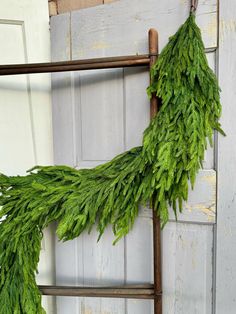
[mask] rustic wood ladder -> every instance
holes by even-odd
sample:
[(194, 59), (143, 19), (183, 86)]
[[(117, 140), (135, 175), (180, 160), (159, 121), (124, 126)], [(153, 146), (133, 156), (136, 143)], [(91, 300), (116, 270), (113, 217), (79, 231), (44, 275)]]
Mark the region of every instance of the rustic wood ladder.
[[(121, 298), (136, 299), (154, 299), (154, 314), (162, 314), (162, 284), (161, 261), (161, 239), (160, 220), (153, 209), (153, 257), (154, 283), (149, 285), (133, 285), (93, 287), (84, 287), (80, 286), (75, 287), (67, 286), (38, 286), (43, 295), (58, 296), (93, 297)], [(22, 74), (41, 73), (54, 72), (73, 71), (124, 67), (149, 66), (149, 72), (158, 57), (158, 32), (154, 29), (149, 29), (149, 54), (147, 55), (122, 56), (116, 57), (102, 58), (60, 62), (45, 63), (2, 65), (0, 67), (0, 75), (11, 75)], [(155, 94), (153, 95), (150, 101), (150, 113), (151, 119), (157, 114), (158, 106), (158, 100)]]

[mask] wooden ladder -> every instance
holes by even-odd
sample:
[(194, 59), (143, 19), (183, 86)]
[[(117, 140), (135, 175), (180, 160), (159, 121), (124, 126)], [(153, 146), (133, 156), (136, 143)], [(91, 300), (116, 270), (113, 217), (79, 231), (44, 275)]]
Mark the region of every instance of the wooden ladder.
[[(161, 237), (160, 220), (153, 209), (153, 257), (154, 283), (149, 285), (134, 285), (112, 286), (93, 287), (71, 286), (38, 286), (43, 295), (58, 296), (92, 297), (120, 298), (139, 299), (154, 299), (154, 314), (162, 314), (162, 283), (161, 260)], [(147, 55), (122, 56), (116, 57), (90, 59), (71, 61), (44, 63), (1, 65), (0, 68), (0, 75), (13, 75), (20, 74), (43, 73), (54, 72), (73, 71), (125, 67), (148, 66), (150, 71), (158, 56), (158, 32), (154, 29), (150, 29), (148, 34), (149, 42), (149, 54)], [(150, 113), (151, 119), (157, 114), (158, 108), (158, 98), (153, 94), (150, 103)]]

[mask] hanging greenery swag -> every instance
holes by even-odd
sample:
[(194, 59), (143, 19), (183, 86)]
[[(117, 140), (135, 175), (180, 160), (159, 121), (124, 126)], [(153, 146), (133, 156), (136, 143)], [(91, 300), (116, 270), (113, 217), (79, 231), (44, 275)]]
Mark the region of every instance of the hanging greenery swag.
[(36, 167), (30, 170), (28, 175), (9, 177), (2, 174), (0, 178), (0, 217), (2, 221), (0, 225), (0, 314), (41, 314), (46, 313), (41, 305), (41, 295), (35, 280), (41, 245), (43, 230), (53, 221), (58, 221), (57, 234), (59, 239), (65, 241), (76, 238), (85, 230), (90, 231), (96, 222), (100, 238), (107, 226), (111, 223), (117, 241), (128, 233), (132, 227), (138, 214), (140, 203), (145, 205), (152, 199), (152, 205), (159, 216), (163, 227), (168, 220), (168, 207), (171, 206), (176, 215), (178, 210), (182, 211), (183, 203), (188, 197), (188, 185), (189, 179), (193, 188), (197, 172), (202, 165), (208, 138), (211, 145), (214, 129), (222, 133), (219, 122), (221, 111), (218, 83), (212, 70), (208, 66), (200, 31), (195, 22), (195, 17), (193, 12), (170, 40), (161, 53), (151, 72), (151, 84), (148, 88), (149, 97), (154, 92), (161, 100), (162, 104), (159, 112), (144, 132), (142, 146), (136, 147), (93, 169), (76, 170), (66, 166), (58, 166)]

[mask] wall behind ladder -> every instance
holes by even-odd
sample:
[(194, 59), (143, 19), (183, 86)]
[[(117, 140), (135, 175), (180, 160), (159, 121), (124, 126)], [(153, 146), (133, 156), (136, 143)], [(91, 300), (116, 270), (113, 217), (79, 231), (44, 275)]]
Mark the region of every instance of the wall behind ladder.
[[(137, 69), (119, 69), (53, 74), (53, 110), (55, 163), (60, 164), (67, 164), (78, 168), (91, 167), (109, 160), (117, 154), (141, 143), (142, 133), (149, 122), (149, 103), (145, 90), (149, 81), (148, 71), (144, 68)], [(163, 233), (163, 266), (164, 314), (206, 314), (213, 313), (215, 300), (215, 264), (216, 188), (215, 153), (214, 149), (208, 149), (205, 158), (204, 169), (200, 171), (195, 189), (190, 195), (184, 211), (177, 224), (172, 216)], [(121, 0), (107, 5), (102, 5), (56, 16), (51, 19), (52, 57), (54, 61), (92, 58), (97, 57), (148, 53), (148, 29), (154, 27), (158, 30), (161, 50), (169, 38), (186, 19), (189, 11), (189, 1)], [(97, 234), (95, 230), (89, 235), (83, 234), (78, 239), (64, 243), (56, 243), (56, 275), (58, 284), (114, 284), (152, 282), (152, 219), (150, 210), (143, 207), (132, 232), (114, 247), (112, 243), (113, 238), (111, 230), (107, 231), (100, 242), (96, 244)], [(122, 314), (152, 314), (152, 301), (75, 298), (58, 298), (57, 300), (58, 314), (93, 314), (97, 313)], [(197, 22), (201, 28), (210, 66), (215, 72), (217, 61), (216, 55), (218, 30), (217, 0), (201, 0), (197, 12)]]

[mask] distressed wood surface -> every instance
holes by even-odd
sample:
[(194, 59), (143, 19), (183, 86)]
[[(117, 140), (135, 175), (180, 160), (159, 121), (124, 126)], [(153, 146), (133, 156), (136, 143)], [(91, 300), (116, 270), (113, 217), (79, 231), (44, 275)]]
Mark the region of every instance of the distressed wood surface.
[[(52, 98), (53, 120), (53, 130), (54, 162), (57, 164), (66, 164), (71, 166), (75, 166), (74, 155), (74, 151), (70, 148), (74, 147), (74, 125), (73, 121), (74, 117), (73, 95), (72, 92), (73, 78), (71, 72), (66, 72), (62, 73), (52, 73)], [(51, 17), (51, 52), (53, 61), (65, 61), (70, 60), (71, 56), (70, 35), (71, 37), (70, 28), (70, 14), (69, 13)], [(59, 127), (54, 127), (58, 125)]]
[(217, 167), (218, 171), (217, 192), (218, 210), (217, 217), (217, 230), (216, 281), (216, 305), (215, 314), (222, 314), (224, 313), (233, 314), (236, 312), (235, 284), (236, 280), (236, 253), (235, 249), (236, 245), (236, 174), (236, 125), (235, 121), (236, 111), (236, 92), (235, 88), (236, 72), (236, 60), (235, 56), (236, 44), (236, 8), (234, 0), (220, 2), (220, 9), (219, 56), (219, 82), (222, 89), (221, 98), (223, 106), (222, 118), (221, 120), (223, 128), (227, 135), (225, 138), (218, 136), (218, 158)]
[[(77, 138), (77, 147), (79, 147), (78, 156), (78, 161), (104, 161), (109, 160), (114, 156), (120, 153), (124, 150), (124, 126), (123, 121), (124, 111), (123, 98), (123, 70), (112, 70), (91, 71), (81, 74), (75, 74), (75, 105), (77, 109), (77, 114), (76, 119), (78, 132), (75, 134), (81, 136)], [(96, 90), (94, 89), (94, 85), (96, 86)], [(107, 88), (109, 84), (109, 89)]]
[[(75, 164), (74, 159), (74, 152), (72, 148), (74, 145), (73, 118), (74, 114), (73, 105), (73, 99), (71, 91), (72, 82), (71, 73), (69, 72), (62, 73), (52, 73), (52, 88), (53, 132), (54, 160), (54, 164), (66, 164), (72, 166)], [(55, 244), (56, 278), (56, 284), (61, 285), (63, 284), (68, 285), (76, 285), (78, 280), (77, 257), (78, 253), (77, 248), (77, 240), (69, 241), (64, 245), (58, 243), (56, 237)], [(51, 18), (51, 45), (52, 61), (59, 61), (70, 60), (71, 51), (70, 50), (70, 14), (63, 14)], [(56, 297), (56, 303), (57, 313), (73, 314), (76, 313), (78, 302), (77, 298), (67, 297)], [(65, 263), (65, 257), (69, 258)]]
[(163, 300), (164, 310), (164, 314), (177, 314), (200, 313), (208, 314), (212, 313), (212, 292), (213, 278), (212, 255), (213, 231), (213, 227), (209, 225), (176, 223), (170, 222), (165, 228), (163, 232), (163, 284), (164, 296)]
[[(78, 168), (93, 167), (110, 159), (118, 153), (141, 144), (142, 134), (149, 121), (149, 103), (145, 90), (148, 85), (148, 71), (144, 68), (130, 69), (102, 70), (90, 72), (79, 72), (69, 75), (53, 76), (55, 159), (55, 163), (65, 163)], [(212, 312), (212, 290), (213, 280), (212, 269), (216, 196), (216, 174), (214, 170), (214, 149), (209, 149), (205, 157), (204, 169), (199, 173), (194, 191), (190, 191), (190, 198), (177, 224), (171, 211), (171, 221), (163, 232), (164, 304), (164, 314), (183, 314), (187, 313), (208, 314)], [(123, 0), (112, 4), (71, 13), (71, 23), (68, 15), (52, 18), (52, 26), (54, 33), (52, 37), (53, 51), (57, 51), (63, 57), (75, 59), (142, 53), (147, 53), (148, 46), (147, 37), (148, 28), (154, 26), (160, 31), (161, 47), (185, 19), (188, 9), (184, 1), (170, 3), (151, 1), (143, 2)], [(72, 284), (147, 283), (152, 281), (152, 220), (150, 208), (140, 208), (140, 213), (132, 232), (116, 246), (112, 246), (113, 235), (109, 229), (98, 245), (96, 241), (97, 235), (95, 229), (90, 236), (85, 234), (73, 241), (66, 243), (56, 243), (57, 284)], [(84, 298), (75, 300), (60, 297), (57, 304), (58, 314), (92, 314), (96, 313), (117, 314), (147, 314), (153, 311), (152, 301), (95, 299)], [(216, 17), (216, 1), (199, 1), (198, 20), (203, 30), (206, 47), (216, 47), (216, 27), (210, 36), (205, 30)], [(215, 71), (215, 52), (210, 52), (207, 57), (211, 66)], [(53, 54), (53, 61), (58, 60), (58, 54)], [(71, 255), (70, 268), (66, 263)]]
[[(174, 34), (179, 26), (183, 23), (188, 15), (189, 9), (189, 1), (181, 0), (162, 1), (148, 0), (144, 1), (134, 0), (121, 0), (110, 4), (77, 11), (71, 13), (72, 27), (72, 45), (73, 47), (72, 58), (75, 59), (87, 58), (95, 56), (113, 56), (118, 53), (127, 54), (139, 54), (148, 53), (148, 46), (146, 38), (148, 29), (153, 27), (157, 29), (160, 35), (159, 38), (160, 51), (167, 42), (168, 37)], [(200, 0), (197, 13), (197, 21), (202, 31), (204, 41), (206, 48), (217, 46), (217, 0), (212, 0), (206, 1)]]

